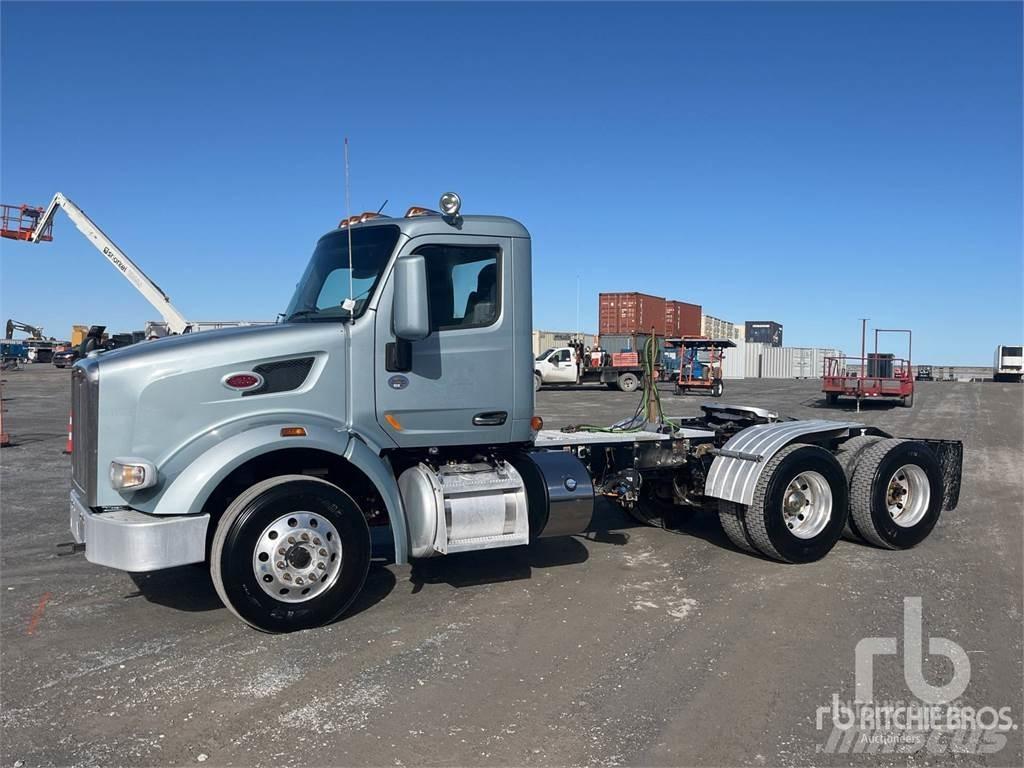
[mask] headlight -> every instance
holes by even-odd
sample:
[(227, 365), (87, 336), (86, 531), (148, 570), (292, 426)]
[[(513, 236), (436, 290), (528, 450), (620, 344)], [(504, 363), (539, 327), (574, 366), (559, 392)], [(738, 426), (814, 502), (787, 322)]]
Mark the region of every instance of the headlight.
[(111, 462), (109, 472), (111, 486), (117, 490), (138, 490), (152, 486), (156, 483), (157, 475), (155, 466), (150, 462), (144, 460), (132, 458), (118, 458)]

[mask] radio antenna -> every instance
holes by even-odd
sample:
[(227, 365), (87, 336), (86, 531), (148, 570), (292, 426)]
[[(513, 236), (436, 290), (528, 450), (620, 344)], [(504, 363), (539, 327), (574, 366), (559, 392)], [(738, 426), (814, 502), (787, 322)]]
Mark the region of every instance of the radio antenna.
[[(349, 296), (342, 304), (343, 308), (349, 310), (350, 318), (354, 316), (355, 303), (354, 294), (353, 258), (352, 239), (352, 228), (351, 223), (347, 226), (349, 273)], [(349, 153), (349, 143), (347, 135), (344, 139), (344, 170), (346, 218), (351, 219), (350, 186)]]

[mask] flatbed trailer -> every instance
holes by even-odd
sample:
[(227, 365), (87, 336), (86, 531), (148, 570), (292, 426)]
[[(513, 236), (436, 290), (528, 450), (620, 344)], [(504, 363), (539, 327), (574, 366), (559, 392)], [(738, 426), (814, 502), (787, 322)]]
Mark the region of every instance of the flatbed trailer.
[(910, 371), (909, 361), (901, 359), (893, 359), (893, 376), (871, 375), (865, 372), (869, 361), (865, 358), (855, 357), (825, 357), (824, 362), (824, 372), (821, 390), (825, 393), (827, 404), (837, 404), (840, 398), (853, 398), (857, 400), (885, 398), (899, 399), (903, 406), (912, 408), (914, 393), (914, 378)]
[[(915, 379), (911, 363), (912, 345), (912, 331), (904, 329), (875, 329), (874, 353), (858, 357), (846, 356), (825, 356), (822, 380), (822, 390), (826, 397), (826, 402), (831, 405), (837, 404), (840, 398), (854, 398), (859, 404), (863, 399), (897, 398), (904, 407), (913, 407)], [(880, 333), (907, 334), (907, 358), (902, 358), (878, 353), (878, 339)]]

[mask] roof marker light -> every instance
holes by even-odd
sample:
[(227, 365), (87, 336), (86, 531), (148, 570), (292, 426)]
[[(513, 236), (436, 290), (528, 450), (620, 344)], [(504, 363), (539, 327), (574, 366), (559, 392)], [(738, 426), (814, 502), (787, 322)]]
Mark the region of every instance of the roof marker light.
[(406, 212), (405, 217), (408, 218), (420, 216), (439, 215), (438, 212), (428, 208), (420, 206), (411, 206)]

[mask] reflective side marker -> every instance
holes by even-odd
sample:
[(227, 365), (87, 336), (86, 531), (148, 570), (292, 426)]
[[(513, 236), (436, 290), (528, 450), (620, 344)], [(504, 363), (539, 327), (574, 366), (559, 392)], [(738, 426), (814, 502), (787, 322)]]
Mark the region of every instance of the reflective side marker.
[(385, 419), (388, 423), (391, 426), (395, 429), (401, 431), (402, 427), (398, 421), (393, 415), (389, 414), (385, 414)]
[(283, 427), (280, 431), (281, 437), (305, 437), (307, 434), (306, 430), (302, 427)]

